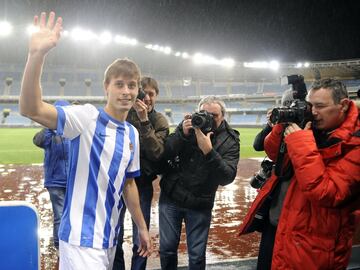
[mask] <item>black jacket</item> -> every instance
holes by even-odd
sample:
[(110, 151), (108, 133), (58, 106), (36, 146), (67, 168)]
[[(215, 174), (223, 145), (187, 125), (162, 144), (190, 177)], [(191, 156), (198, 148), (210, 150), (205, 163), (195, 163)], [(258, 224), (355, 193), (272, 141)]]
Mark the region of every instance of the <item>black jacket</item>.
[(161, 191), (166, 193), (168, 197), (182, 207), (193, 209), (212, 209), (218, 185), (226, 185), (230, 183), (235, 179), (239, 157), (240, 146), (239, 139), (239, 133), (231, 128), (225, 120), (215, 132), (212, 138), (213, 149), (205, 156), (197, 145), (195, 134), (185, 138), (182, 129), (182, 123), (176, 128), (175, 132), (168, 137), (165, 144), (165, 148), (164, 157), (168, 164), (168, 169), (164, 174), (160, 183)]
[(264, 141), (266, 136), (272, 131), (272, 127), (268, 124), (266, 124), (266, 125), (256, 136), (253, 143), (253, 148), (257, 151), (264, 151)]

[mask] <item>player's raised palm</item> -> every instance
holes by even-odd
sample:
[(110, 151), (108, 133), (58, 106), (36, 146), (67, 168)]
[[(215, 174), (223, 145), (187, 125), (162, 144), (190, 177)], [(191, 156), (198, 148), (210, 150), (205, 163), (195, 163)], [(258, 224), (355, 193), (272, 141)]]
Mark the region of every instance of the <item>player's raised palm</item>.
[(34, 17), (34, 26), (38, 28), (38, 31), (34, 32), (31, 37), (29, 45), (29, 50), (30, 54), (37, 54), (44, 55), (48, 52), (54, 47), (55, 47), (60, 37), (60, 34), (62, 30), (62, 17), (58, 17), (55, 23), (55, 12), (50, 12), (47, 22), (46, 21), (46, 13), (44, 12), (40, 14), (40, 18), (37, 16)]

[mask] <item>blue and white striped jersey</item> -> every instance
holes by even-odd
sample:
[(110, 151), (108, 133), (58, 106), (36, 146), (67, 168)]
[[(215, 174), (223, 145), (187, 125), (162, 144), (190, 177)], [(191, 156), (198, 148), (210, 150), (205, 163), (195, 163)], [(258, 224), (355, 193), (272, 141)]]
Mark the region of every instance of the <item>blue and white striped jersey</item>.
[(138, 130), (128, 122), (120, 122), (110, 116), (103, 110), (99, 110), (91, 104), (82, 105), (62, 107), (57, 107), (58, 117), (57, 130), (58, 134), (71, 139), (71, 156), (66, 196), (63, 214), (59, 230), (59, 238), (64, 241), (78, 246), (107, 249), (117, 244), (117, 237), (119, 229), (118, 221), (122, 204), (120, 200), (125, 179), (140, 176), (139, 143)]

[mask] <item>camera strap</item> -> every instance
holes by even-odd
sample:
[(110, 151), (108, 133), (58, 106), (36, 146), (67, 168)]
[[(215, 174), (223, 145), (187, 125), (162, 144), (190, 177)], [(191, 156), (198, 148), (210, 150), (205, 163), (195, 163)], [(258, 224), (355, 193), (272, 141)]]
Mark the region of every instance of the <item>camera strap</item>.
[(278, 178), (283, 180), (287, 179), (287, 180), (291, 178), (293, 174), (293, 168), (290, 160), (288, 161), (288, 165), (287, 163), (285, 167), (284, 164), (284, 160), (285, 154), (287, 151), (286, 145), (284, 141), (284, 137), (285, 127), (281, 134), (281, 143), (279, 148), (277, 162), (276, 160), (275, 167), (275, 174)]
[(282, 171), (284, 158), (286, 151), (287, 151), (285, 142), (284, 141), (284, 136), (285, 128), (284, 128), (281, 134), (281, 141), (278, 153), (278, 157), (275, 166), (275, 175), (279, 177), (283, 176), (282, 175)]

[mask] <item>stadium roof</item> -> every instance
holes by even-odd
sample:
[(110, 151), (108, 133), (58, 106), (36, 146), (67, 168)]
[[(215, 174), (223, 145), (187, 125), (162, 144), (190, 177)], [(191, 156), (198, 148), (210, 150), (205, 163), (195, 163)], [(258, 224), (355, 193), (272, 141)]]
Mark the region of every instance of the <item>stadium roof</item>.
[[(128, 57), (136, 61), (144, 73), (151, 74), (165, 78), (185, 78), (213, 80), (254, 81), (272, 81), (285, 74), (302, 74), (308, 81), (318, 77), (336, 77), (342, 79), (360, 79), (359, 69), (360, 49), (360, 37), (357, 26), (360, 7), (360, 1), (320, 1), (292, 1), (278, 0), (270, 1), (206, 0), (188, 1), (166, 0), (85, 0), (81, 1), (57, 0), (15, 0), (0, 2), (0, 21), (4, 19), (14, 24), (14, 34), (7, 39), (0, 38), (0, 64), (14, 64), (23, 67), (26, 57), (27, 37), (19, 30), (31, 22), (33, 16), (41, 11), (55, 11), (64, 18), (64, 29), (70, 29), (79, 25), (100, 33), (106, 29), (114, 33), (121, 33), (137, 39), (144, 43), (169, 45), (176, 51), (187, 52), (192, 55), (199, 51), (215, 56), (216, 58), (231, 57), (236, 61), (235, 67), (230, 69), (214, 66), (196, 66), (190, 61), (137, 47), (101, 46), (91, 42), (79, 44), (66, 40), (61, 42), (56, 49), (50, 53), (47, 66), (69, 66), (102, 70), (116, 57)], [(243, 63), (251, 61), (268, 61), (274, 59), (281, 63), (277, 71), (262, 69), (244, 68)], [(309, 61), (309, 67), (299, 67), (297, 61)]]

